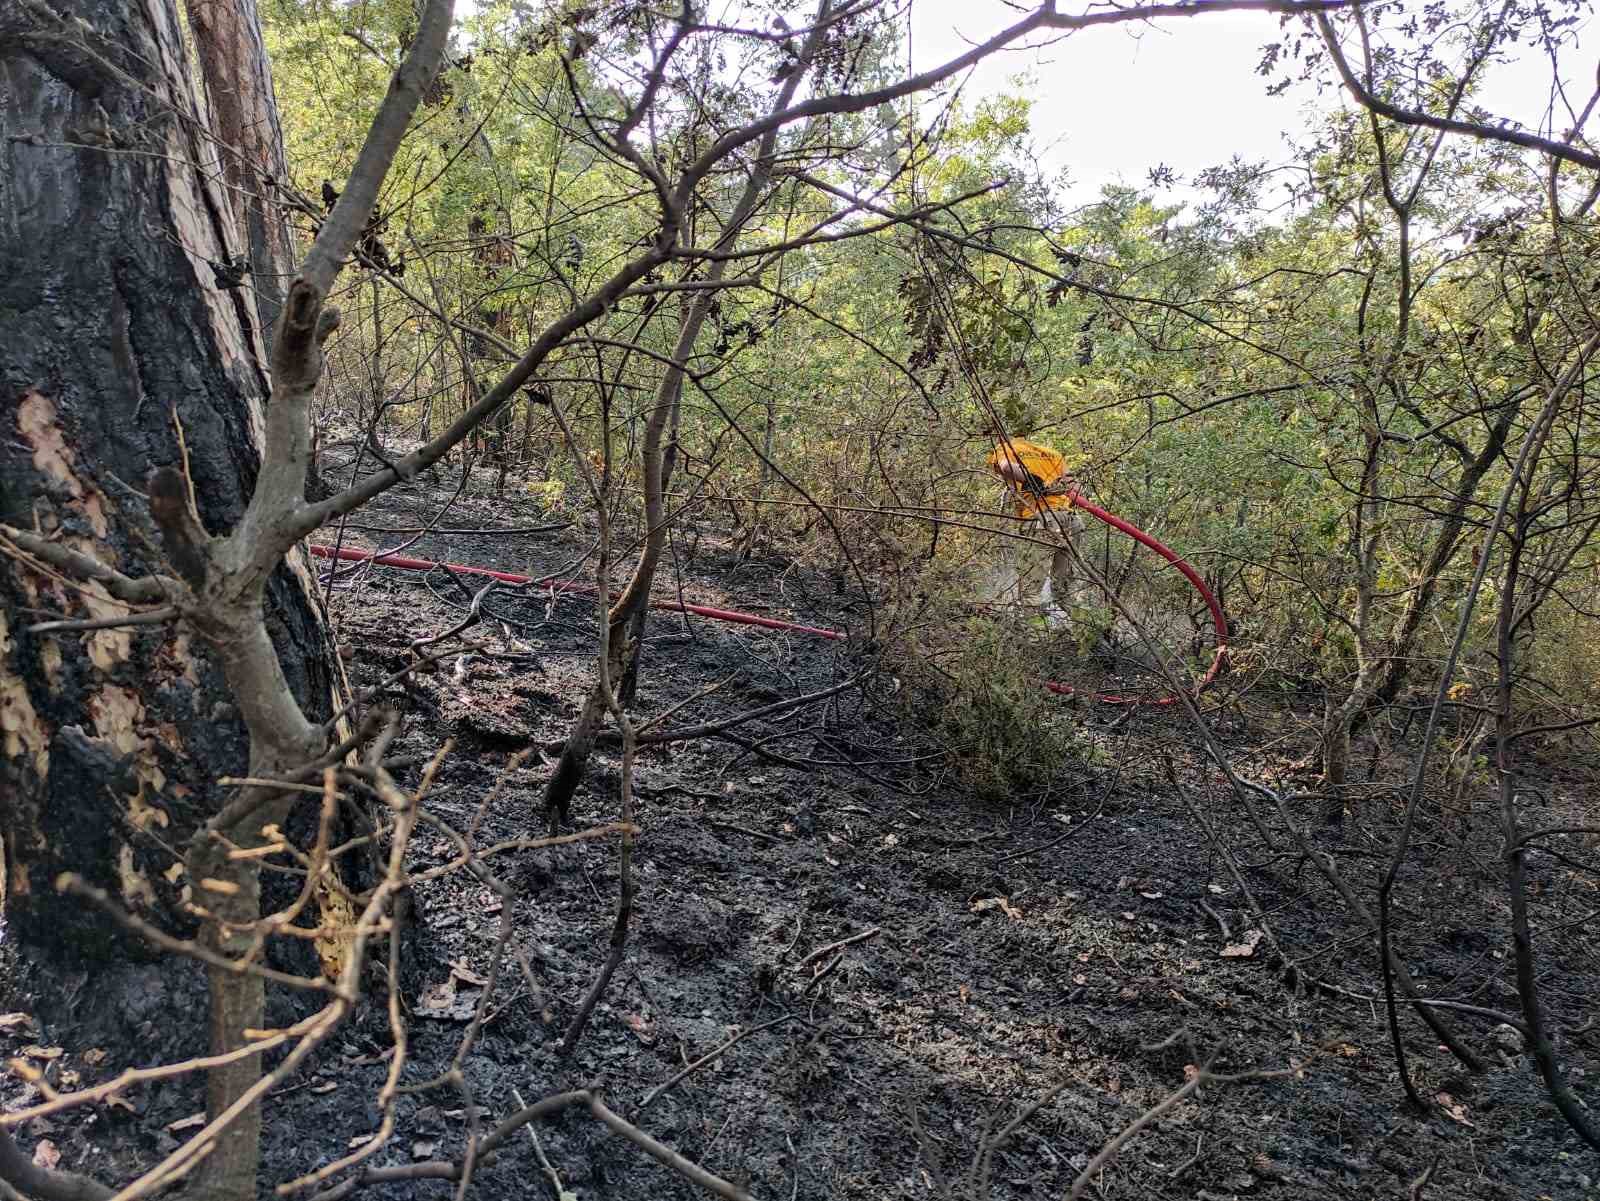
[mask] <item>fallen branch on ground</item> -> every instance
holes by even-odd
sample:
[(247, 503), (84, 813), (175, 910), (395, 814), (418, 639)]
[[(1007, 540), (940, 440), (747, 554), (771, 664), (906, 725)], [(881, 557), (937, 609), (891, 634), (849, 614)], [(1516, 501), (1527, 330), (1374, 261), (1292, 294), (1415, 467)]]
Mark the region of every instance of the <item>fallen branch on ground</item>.
[[(522, 1109), (505, 1120), (474, 1146), (474, 1157), (480, 1165), (518, 1129), (576, 1105), (584, 1106), (597, 1120), (685, 1178), (727, 1201), (754, 1201), (747, 1192), (704, 1169), (658, 1141), (605, 1106), (594, 1088), (555, 1094)], [(458, 1180), (463, 1172), (464, 1161), (430, 1161), (391, 1167), (372, 1167), (332, 1188), (316, 1195), (309, 1201), (341, 1201), (363, 1185), (422, 1179)]]
[(1121, 1150), (1137, 1134), (1205, 1085), (1253, 1082), (1303, 1075), (1306, 1064), (1302, 1064), (1283, 1069), (1256, 1071), (1223, 1075), (1212, 1073), (1209, 1064), (1202, 1067), (1189, 1066), (1185, 1069), (1188, 1076), (1186, 1082), (1131, 1122), (1107, 1142), (1076, 1178), (1068, 1194), (1068, 1201), (1078, 1201), (1095, 1177)]

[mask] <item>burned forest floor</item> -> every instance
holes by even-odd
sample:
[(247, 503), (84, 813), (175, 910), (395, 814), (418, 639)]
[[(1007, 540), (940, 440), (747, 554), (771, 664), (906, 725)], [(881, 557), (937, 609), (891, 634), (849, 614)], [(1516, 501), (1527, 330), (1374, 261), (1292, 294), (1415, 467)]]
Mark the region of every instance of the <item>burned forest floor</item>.
[[(607, 956), (618, 895), (618, 838), (604, 837), (492, 859), (504, 896), (463, 870), (417, 885), (405, 951), (406, 1084), (446, 1072), (487, 986), (503, 921), (510, 941), (462, 1082), (398, 1098), (394, 1136), (372, 1163), (399, 1165), (460, 1155), (471, 1096), (488, 1126), (545, 1095), (590, 1086), (646, 1133), (762, 1200), (937, 1198), (940, 1175), (963, 1201), (1063, 1198), (1099, 1149), (1205, 1068), (1217, 1076), (1138, 1130), (1090, 1182), (1086, 1197), (1310, 1201), (1314, 1198), (1600, 1199), (1600, 1158), (1565, 1127), (1514, 1033), (1478, 1016), (1451, 1016), (1486, 1068), (1468, 1073), (1409, 1011), (1399, 1017), (1409, 1068), (1432, 1113), (1407, 1110), (1390, 1041), (1373, 939), (1269, 815), (1267, 846), (1180, 712), (1061, 701), (1046, 719), (1070, 723), (1085, 750), (1045, 786), (999, 803), (974, 797), (934, 736), (907, 714), (892, 661), (874, 665), (868, 644), (654, 611), (647, 627), (634, 716), (658, 731), (713, 723), (865, 676), (864, 684), (716, 735), (641, 748), (635, 772), (637, 898), (624, 959), (569, 1058), (556, 1048)], [(596, 603), (592, 595), (500, 585), (483, 598), (481, 621), (423, 653), (451, 652), (380, 697), (404, 719), (393, 752), (428, 760), (449, 740), (428, 797), (429, 809), (482, 844), (540, 835), (551, 745), (564, 738), (593, 681)], [(1487, 810), (1472, 830), (1444, 832), (1425, 823), (1395, 891), (1396, 947), (1427, 996), (1518, 1014), (1497, 839)], [(41, 1053), (86, 1082), (204, 1048), (203, 988), (191, 967), (163, 962), (76, 980), (77, 992), (13, 981), (0, 1052)], [(536, 502), (467, 493), (426, 536), (394, 531), (433, 522), (452, 490), (421, 484), (389, 494), (319, 542), (591, 582), (590, 537), (580, 528), (511, 533), (550, 523)], [(380, 967), (362, 1009), (266, 1102), (262, 1192), (345, 1154), (378, 1126), (377, 1097), (394, 1052)], [(575, 1108), (520, 1132), (474, 1174), (476, 1197), (578, 1199), (656, 1201), (709, 1195)], [(1593, 875), (1552, 856), (1531, 860), (1541, 993), (1571, 1085), (1600, 1120), (1600, 895)], [(484, 580), (342, 563), (332, 607), (352, 684), (372, 688), (412, 661), (412, 644), (457, 626)], [(855, 588), (772, 555), (743, 562), (711, 534), (667, 563), (656, 596), (860, 632), (867, 609)], [(25, 1147), (48, 1140), (63, 1165), (125, 1182), (172, 1147), (204, 1100), (193, 1075), (135, 1089), (124, 1103), (61, 1113), (18, 1132)], [(1293, 751), (1294, 703), (1241, 696), (1212, 715), (1246, 776)], [(1394, 803), (1376, 787), (1341, 829), (1316, 833), (1369, 906), (1385, 863)], [(571, 811), (569, 831), (618, 820), (621, 755), (601, 745)], [(1551, 779), (1529, 824), (1561, 825), (1589, 800), (1582, 781)], [(354, 1197), (447, 1198), (449, 1181), (364, 1184)], [(452, 844), (425, 827), (411, 844), (413, 873), (448, 862)], [(1053, 1089), (1054, 1093), (981, 1163), (994, 1135)], [(274, 993), (271, 1017), (285, 1023), (305, 1012), (298, 998)], [(6, 1109), (38, 1097), (14, 1078), (0, 1087)], [(663, 1090), (677, 1074), (743, 1031), (749, 1035)]]

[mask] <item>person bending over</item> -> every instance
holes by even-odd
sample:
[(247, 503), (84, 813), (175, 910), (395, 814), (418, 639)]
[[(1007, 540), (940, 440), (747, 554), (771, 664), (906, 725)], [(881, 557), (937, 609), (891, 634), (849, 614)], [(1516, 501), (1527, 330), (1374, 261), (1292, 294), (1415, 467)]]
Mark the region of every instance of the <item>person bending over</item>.
[[(1083, 527), (1082, 518), (1072, 510), (1074, 484), (1067, 474), (1065, 458), (1055, 449), (1017, 437), (997, 436), (986, 465), (1004, 482), (1006, 496), (1021, 524), (1021, 533), (1035, 541), (1012, 540), (999, 568), (998, 597), (1007, 604), (1037, 604), (1052, 629), (1067, 624), (1067, 614), (1057, 605), (1057, 598), (1072, 600), (1075, 584), (1072, 566), (1072, 540)], [(1029, 599), (1037, 587), (1037, 602)], [(1038, 546), (1039, 540), (1052, 546)]]

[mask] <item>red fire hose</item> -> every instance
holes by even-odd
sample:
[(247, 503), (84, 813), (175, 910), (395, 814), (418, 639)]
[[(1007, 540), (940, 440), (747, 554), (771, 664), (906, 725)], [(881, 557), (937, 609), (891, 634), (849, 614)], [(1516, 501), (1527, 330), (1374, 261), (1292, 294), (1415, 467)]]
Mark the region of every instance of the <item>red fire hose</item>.
[[(371, 552), (348, 548), (335, 549), (321, 544), (308, 544), (310, 552), (316, 557), (360, 562), (371, 561), (379, 565), (421, 571), (442, 567), (459, 574), (487, 577), (511, 584), (557, 585), (556, 591), (593, 595), (596, 590), (594, 586), (570, 581), (558, 582), (558, 577), (538, 577), (450, 563), (443, 563), (395, 555), (375, 555)], [(652, 601), (650, 607), (661, 610), (686, 612), (725, 622), (804, 633), (830, 639), (841, 639), (846, 636), (842, 632), (708, 606), (667, 601)]]
[[(1221, 668), (1227, 653), (1228, 624), (1220, 603), (1199, 574), (1182, 558), (1161, 542), (1128, 522), (1087, 500), (1077, 490), (1069, 490), (1066, 494), (1070, 502), (1109, 526), (1133, 538), (1154, 551), (1180, 571), (1207, 604), (1214, 624), (1216, 646), (1213, 660), (1190, 694), (1195, 697), (1214, 681)], [(1177, 703), (1179, 697), (1171, 696), (1150, 700), (1138, 698), (1094, 694), (1096, 700), (1112, 704), (1134, 704), (1169, 705)], [(1055, 693), (1070, 695), (1077, 691), (1068, 685), (1048, 681), (1044, 686)]]
[[(1207, 602), (1217, 632), (1217, 648), (1212, 663), (1190, 694), (1195, 696), (1215, 679), (1227, 651), (1227, 622), (1219, 603), (1196, 571), (1172, 550), (1131, 524), (1088, 501), (1075, 491), (1067, 493), (1072, 503), (1099, 520), (1150, 548), (1178, 569)], [(516, 585), (554, 585), (558, 591), (594, 594), (595, 586), (549, 578), (394, 555), (378, 555), (368, 551), (308, 543), (311, 554), (321, 558), (373, 563), (407, 570), (426, 571), (442, 566), (458, 574), (481, 576)], [(795, 632), (831, 639), (844, 639), (843, 632), (698, 604), (683, 604), (673, 601), (651, 601), (651, 609), (685, 612), (724, 622)], [(1152, 699), (1092, 693), (1094, 699), (1103, 703), (1130, 705), (1170, 705), (1178, 702), (1176, 695)], [(1061, 695), (1072, 695), (1082, 691), (1064, 683), (1045, 681), (1044, 688)]]

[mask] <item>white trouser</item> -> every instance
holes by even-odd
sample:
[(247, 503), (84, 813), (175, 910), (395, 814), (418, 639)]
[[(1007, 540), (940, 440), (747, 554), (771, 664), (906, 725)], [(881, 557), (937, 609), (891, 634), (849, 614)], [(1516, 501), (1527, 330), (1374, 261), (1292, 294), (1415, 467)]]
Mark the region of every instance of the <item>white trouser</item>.
[(1023, 524), (1018, 531), (1021, 537), (1008, 539), (995, 558), (990, 590), (994, 603), (1018, 606), (1038, 605), (1048, 615), (1063, 616), (1057, 607), (1075, 602), (1077, 585), (1072, 566), (1071, 544), (1083, 526), (1082, 518), (1066, 509), (1045, 512)]

